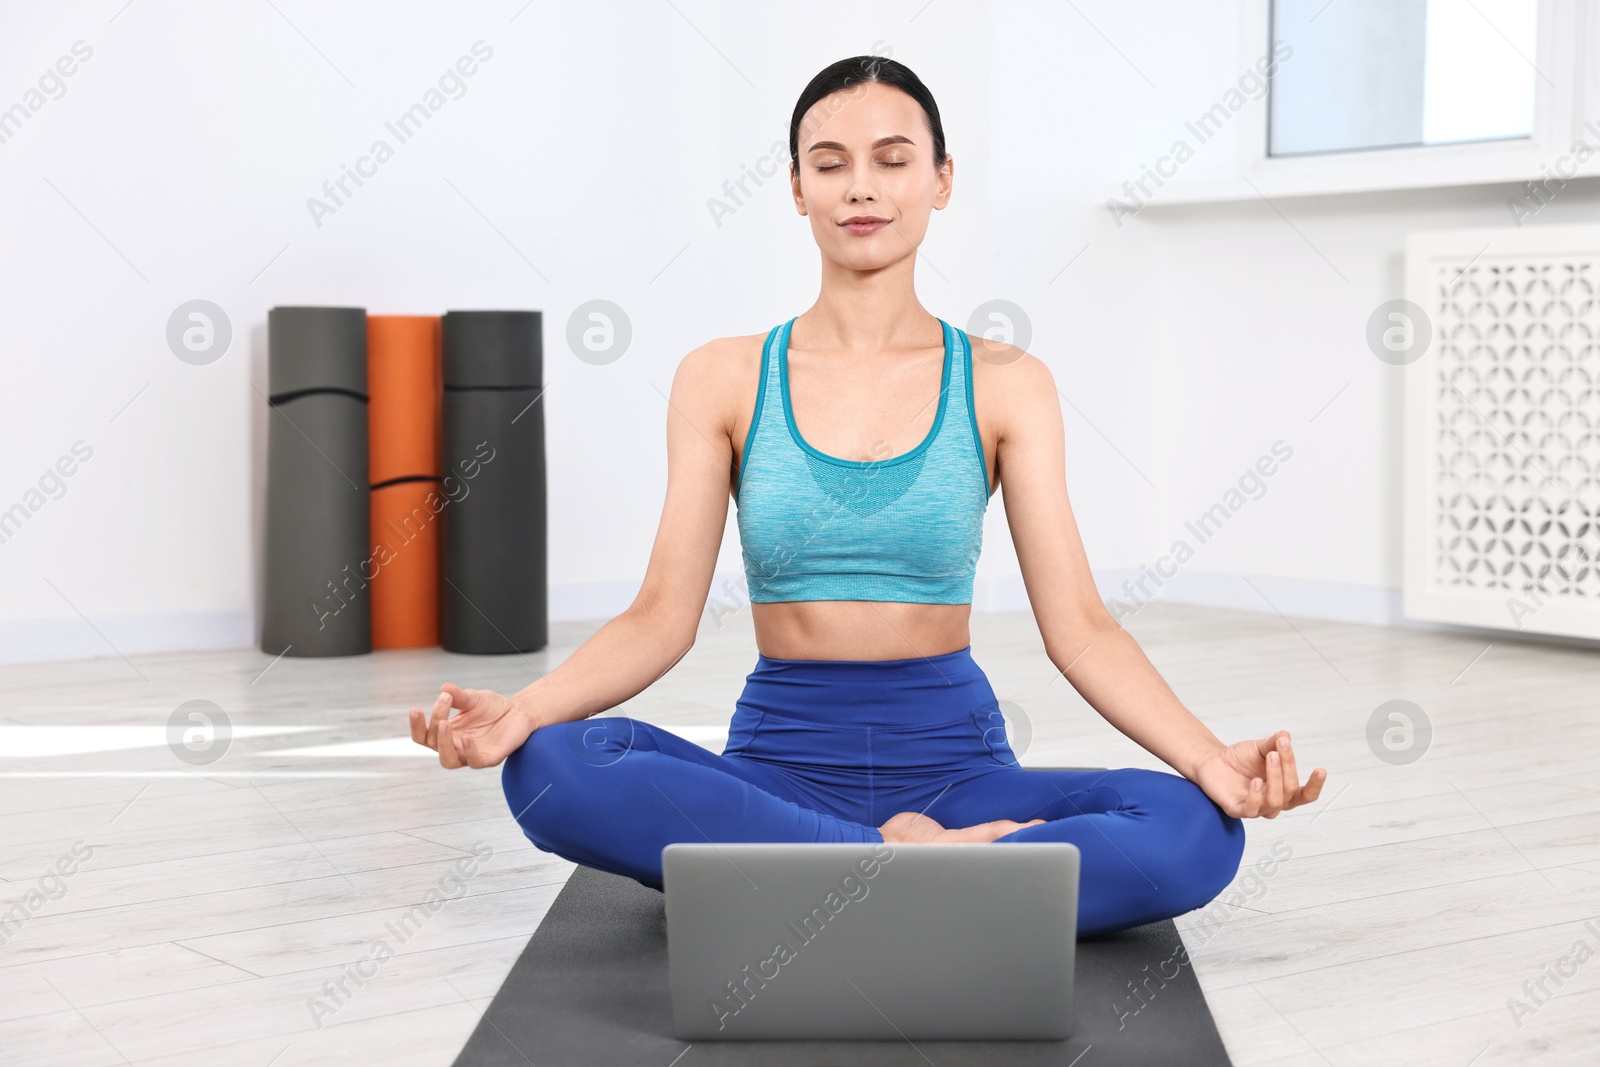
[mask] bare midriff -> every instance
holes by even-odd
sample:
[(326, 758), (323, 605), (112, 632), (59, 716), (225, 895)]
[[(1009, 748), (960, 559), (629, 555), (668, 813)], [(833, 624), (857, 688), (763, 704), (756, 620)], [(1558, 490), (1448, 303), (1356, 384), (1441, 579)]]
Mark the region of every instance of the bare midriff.
[(752, 617), (759, 653), (773, 659), (882, 661), (934, 656), (962, 650), (970, 643), (969, 621), (972, 605), (852, 601), (805, 601), (777, 603), (752, 603)]

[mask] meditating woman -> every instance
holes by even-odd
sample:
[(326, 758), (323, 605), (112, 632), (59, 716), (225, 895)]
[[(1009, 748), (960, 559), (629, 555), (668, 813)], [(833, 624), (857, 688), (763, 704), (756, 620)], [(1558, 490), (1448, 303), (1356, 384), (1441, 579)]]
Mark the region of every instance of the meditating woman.
[[(914, 292), (914, 266), (933, 211), (950, 203), (954, 173), (935, 100), (912, 71), (892, 60), (864, 55), (828, 66), (804, 90), (790, 120), (791, 192), (821, 251), (821, 291), (812, 307), (763, 334), (717, 339), (691, 352), (677, 368), (667, 409), (667, 498), (638, 597), (549, 673), (513, 695), (444, 684), (429, 713), (410, 709), (411, 734), (449, 768), (498, 766), (511, 812), (535, 846), (661, 889), (661, 850), (671, 842), (1071, 842), (1081, 851), (1080, 933), (1104, 932), (1177, 915), (1209, 903), (1235, 876), (1245, 841), (1242, 818), (1266, 817), (1317, 799), (1327, 775), (1320, 767), (1301, 785), (1287, 731), (1226, 745), (1188, 711), (1098, 597), (1067, 497), (1062, 416), (1051, 372), (1041, 360), (1015, 347), (969, 336), (923, 309)], [(1023, 768), (1009, 745), (994, 691), (969, 650), (972, 586), (988, 499), (1003, 484), (1005, 513), (1047, 657), (1099, 714), (1178, 773), (1138, 768), (1087, 770)], [(758, 658), (736, 706), (722, 754), (630, 716), (590, 717), (633, 698), (672, 667), (694, 645), (732, 497), (735, 502)]]

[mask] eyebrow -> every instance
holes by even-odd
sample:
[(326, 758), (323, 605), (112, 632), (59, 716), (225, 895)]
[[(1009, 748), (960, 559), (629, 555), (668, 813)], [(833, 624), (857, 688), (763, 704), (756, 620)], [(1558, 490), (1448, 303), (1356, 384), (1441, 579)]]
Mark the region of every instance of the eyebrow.
[[(902, 143), (915, 146), (915, 142), (911, 138), (897, 134), (880, 138), (871, 144), (870, 149), (875, 149), (892, 144)], [(847, 151), (846, 147), (841, 143), (834, 141), (817, 141), (806, 150), (810, 152), (824, 149), (842, 151)]]

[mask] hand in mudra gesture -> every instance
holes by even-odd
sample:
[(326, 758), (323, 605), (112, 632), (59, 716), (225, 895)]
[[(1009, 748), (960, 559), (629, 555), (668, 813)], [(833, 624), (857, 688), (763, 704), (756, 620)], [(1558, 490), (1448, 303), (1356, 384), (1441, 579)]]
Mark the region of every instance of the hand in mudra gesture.
[[(526, 741), (536, 725), (524, 707), (511, 698), (492, 690), (463, 688), (445, 682), (427, 717), (419, 706), (408, 711), (412, 740), (437, 751), (441, 766), (452, 769), (464, 766), (483, 768), (497, 765)], [(460, 709), (458, 714), (451, 716), (452, 709)]]
[(1316, 801), (1328, 776), (1325, 768), (1315, 768), (1304, 785), (1300, 785), (1288, 732), (1280, 731), (1265, 739), (1242, 741), (1219, 750), (1196, 766), (1192, 779), (1228, 816), (1275, 818), (1278, 812)]

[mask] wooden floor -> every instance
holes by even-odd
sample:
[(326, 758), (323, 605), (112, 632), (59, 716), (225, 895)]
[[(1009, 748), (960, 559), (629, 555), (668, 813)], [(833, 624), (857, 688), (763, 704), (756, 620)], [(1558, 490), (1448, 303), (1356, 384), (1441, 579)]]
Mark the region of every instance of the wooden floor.
[[(422, 651), (325, 660), (277, 659), (246, 650), (0, 667), (0, 924), (0, 1042), (0, 1062), (63, 1065), (449, 1064), (573, 866), (529, 845), (505, 810), (497, 771), (443, 771), (406, 737), (405, 708), (428, 702), (441, 681), (513, 691), (569, 654), (590, 628), (560, 625), (544, 653), (488, 658)], [(1303, 767), (1328, 766), (1329, 785), (1318, 805), (1248, 824), (1245, 867), (1215, 905), (1177, 920), (1228, 1047), (1237, 1065), (1600, 1064), (1600, 653), (1578, 649), (1157, 604), (1124, 621), (1181, 697), (1226, 741), (1291, 729)], [(973, 650), (1001, 697), (1019, 708), (1013, 740), (1025, 764), (1165, 767), (1101, 720), (1051, 668), (1027, 614), (975, 616)], [(697, 647), (649, 691), (613, 712), (647, 718), (720, 752), (727, 720), (756, 652), (746, 616), (705, 623)], [(1415, 702), (1433, 725), (1425, 756), (1404, 766), (1378, 758), (1367, 737), (1373, 710), (1395, 698)], [(168, 748), (168, 717), (190, 700), (213, 701), (234, 730), (221, 758), (191, 765)]]

